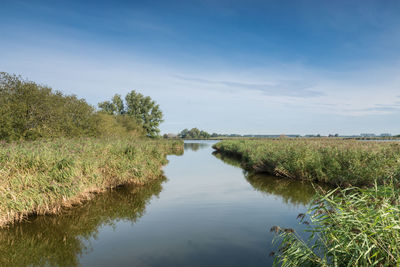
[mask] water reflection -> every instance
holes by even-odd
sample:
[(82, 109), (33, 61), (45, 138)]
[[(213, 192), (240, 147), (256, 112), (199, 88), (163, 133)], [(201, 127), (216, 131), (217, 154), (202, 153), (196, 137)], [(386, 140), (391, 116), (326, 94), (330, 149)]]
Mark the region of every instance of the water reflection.
[(268, 194), (272, 194), (281, 197), (285, 203), (296, 205), (305, 205), (309, 204), (315, 194), (315, 191), (311, 184), (307, 182), (303, 182), (285, 178), (281, 178), (259, 174), (247, 174), (245, 177), (248, 182), (258, 191)]
[[(269, 252), (275, 249), (271, 246), (273, 235), (268, 230), (271, 226), (276, 225), (295, 229), (299, 234), (304, 229), (304, 225), (300, 225), (296, 219), (297, 214), (306, 211), (306, 205), (313, 195), (313, 188), (306, 183), (261, 175), (252, 175), (242, 170), (238, 160), (216, 154), (212, 155), (212, 141), (191, 141), (185, 141), (185, 154), (181, 157), (172, 156), (168, 158), (170, 163), (163, 169), (170, 182), (162, 184), (165, 179), (156, 181), (143, 187), (123, 188), (99, 195), (91, 201), (57, 216), (42, 216), (7, 229), (0, 230), (0, 266), (94, 266), (271, 266), (273, 258), (268, 256)], [(156, 195), (160, 198), (151, 198)]]
[(211, 145), (208, 143), (197, 143), (185, 142), (184, 145), (184, 150), (198, 151), (199, 149), (203, 149), (208, 147)]
[(139, 187), (131, 186), (120, 188), (98, 195), (92, 200), (87, 202), (82, 206), (73, 208), (66, 211), (60, 215), (48, 216), (40, 216), (26, 222), (18, 224), (7, 229), (0, 229), (0, 266), (75, 266), (79, 265), (79, 257), (84, 254), (91, 251), (89, 239), (96, 239), (100, 226), (112, 225), (121, 220), (126, 220), (135, 223), (145, 212), (146, 206), (153, 196), (158, 196), (162, 189), (162, 184), (167, 178), (163, 178)]
[[(264, 174), (257, 174), (249, 172), (243, 170), (244, 177), (252, 186), (256, 190), (264, 193), (268, 195), (272, 194), (281, 197), (285, 203), (288, 203), (294, 205), (305, 205), (309, 204), (315, 194), (315, 190), (310, 182), (304, 182), (285, 178), (281, 178), (268, 175)], [(241, 166), (238, 158), (231, 157), (225, 156), (219, 153), (215, 152), (212, 154), (217, 158), (223, 161), (223, 162), (232, 166), (239, 167)]]

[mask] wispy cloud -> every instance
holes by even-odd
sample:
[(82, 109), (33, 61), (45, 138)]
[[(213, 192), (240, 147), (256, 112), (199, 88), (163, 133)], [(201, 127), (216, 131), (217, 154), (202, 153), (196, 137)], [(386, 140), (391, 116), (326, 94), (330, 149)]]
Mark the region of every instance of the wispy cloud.
[(266, 95), (273, 96), (284, 96), (306, 98), (322, 96), (325, 94), (318, 91), (312, 90), (313, 85), (300, 81), (283, 81), (267, 83), (252, 83), (232, 81), (220, 80), (211, 80), (202, 78), (198, 78), (188, 77), (176, 75), (175, 78), (184, 81), (210, 85), (221, 86), (225, 88), (234, 89), (253, 90), (261, 92)]

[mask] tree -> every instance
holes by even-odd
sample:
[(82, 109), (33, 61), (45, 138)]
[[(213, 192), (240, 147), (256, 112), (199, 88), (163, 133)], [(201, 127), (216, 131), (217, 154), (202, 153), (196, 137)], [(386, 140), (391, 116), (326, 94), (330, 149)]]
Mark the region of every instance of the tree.
[(105, 101), (100, 103), (99, 102), (98, 106), (101, 110), (103, 112), (110, 115), (114, 115), (116, 110), (116, 109), (113, 103), (109, 101)]
[(125, 96), (126, 106), (126, 114), (136, 119), (143, 127), (149, 137), (157, 137), (160, 131), (158, 127), (161, 122), (163, 122), (162, 116), (163, 116), (162, 112), (157, 104), (148, 96), (144, 97), (142, 94), (138, 93), (133, 90)]
[(203, 138), (207, 139), (210, 138), (210, 134), (205, 131), (201, 130), (203, 131), (200, 131), (200, 137)]
[(192, 128), (191, 130), (185, 129), (180, 132), (178, 136), (181, 138), (199, 139), (206, 139), (210, 138), (210, 134), (208, 132), (201, 130), (200, 130), (197, 128)]
[(115, 112), (120, 115), (123, 115), (125, 113), (124, 104), (122, 99), (120, 95), (116, 94), (115, 94), (112, 100), (112, 104), (114, 105)]
[(114, 95), (112, 101), (107, 101), (99, 103), (98, 105), (102, 112), (112, 115), (118, 116), (119, 115), (125, 115), (131, 118), (145, 130), (147, 136), (152, 137), (158, 136), (160, 131), (158, 127), (161, 122), (163, 122), (162, 116), (163, 116), (162, 112), (159, 107), (149, 96), (145, 96), (133, 90), (125, 96), (125, 104), (120, 95)]
[(27, 139), (32, 140), (43, 137), (57, 137), (64, 136), (69, 137), (95, 135), (97, 131), (97, 127), (94, 115), (94, 108), (88, 104), (85, 100), (79, 99), (73, 95), (65, 95), (48, 87), (37, 84), (31, 81), (24, 80), (19, 76), (9, 74), (2, 72), (0, 75), (0, 139), (9, 140), (14, 140)]
[(104, 112), (110, 115), (121, 115), (125, 113), (124, 105), (123, 100), (122, 100), (120, 95), (116, 94), (115, 94), (112, 99), (112, 101), (105, 101), (98, 104), (99, 108)]
[(189, 130), (187, 129), (185, 129), (181, 131), (178, 136), (181, 138), (186, 138), (188, 134)]

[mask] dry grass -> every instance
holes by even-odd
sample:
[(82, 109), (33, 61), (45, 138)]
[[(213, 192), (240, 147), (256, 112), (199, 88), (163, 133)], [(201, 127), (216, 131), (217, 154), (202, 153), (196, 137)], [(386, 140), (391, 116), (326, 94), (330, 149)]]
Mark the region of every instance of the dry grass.
[(39, 214), (56, 213), (64, 206), (73, 205), (91, 198), (94, 193), (100, 192), (106, 189), (126, 184), (143, 184), (162, 175), (161, 166), (167, 163), (166, 155), (173, 153), (182, 153), (184, 144), (180, 141), (159, 141), (143, 139), (101, 139), (84, 138), (80, 139), (67, 139), (47, 140), (6, 144), (0, 144), (0, 227), (15, 221), (19, 221), (31, 214)]

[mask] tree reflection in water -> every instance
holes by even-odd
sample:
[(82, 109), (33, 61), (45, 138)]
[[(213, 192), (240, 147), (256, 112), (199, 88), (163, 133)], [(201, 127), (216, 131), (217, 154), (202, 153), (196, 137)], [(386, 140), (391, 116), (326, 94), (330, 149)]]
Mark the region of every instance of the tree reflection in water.
[(148, 204), (153, 196), (158, 196), (162, 189), (162, 183), (167, 179), (165, 177), (153, 181), (143, 186), (129, 186), (123, 187), (100, 194), (91, 200), (78, 207), (71, 208), (59, 215), (38, 216), (22, 223), (17, 224), (8, 228), (0, 230), (0, 266), (74, 266), (79, 265), (79, 256), (91, 251), (91, 248), (85, 245), (92, 238), (96, 238), (98, 233), (98, 229), (106, 225), (112, 225), (121, 220), (127, 220), (134, 223), (145, 214), (146, 205)]
[(198, 151), (200, 149), (206, 148), (210, 146), (210, 144), (206, 143), (186, 143), (185, 141), (184, 146), (184, 150)]

